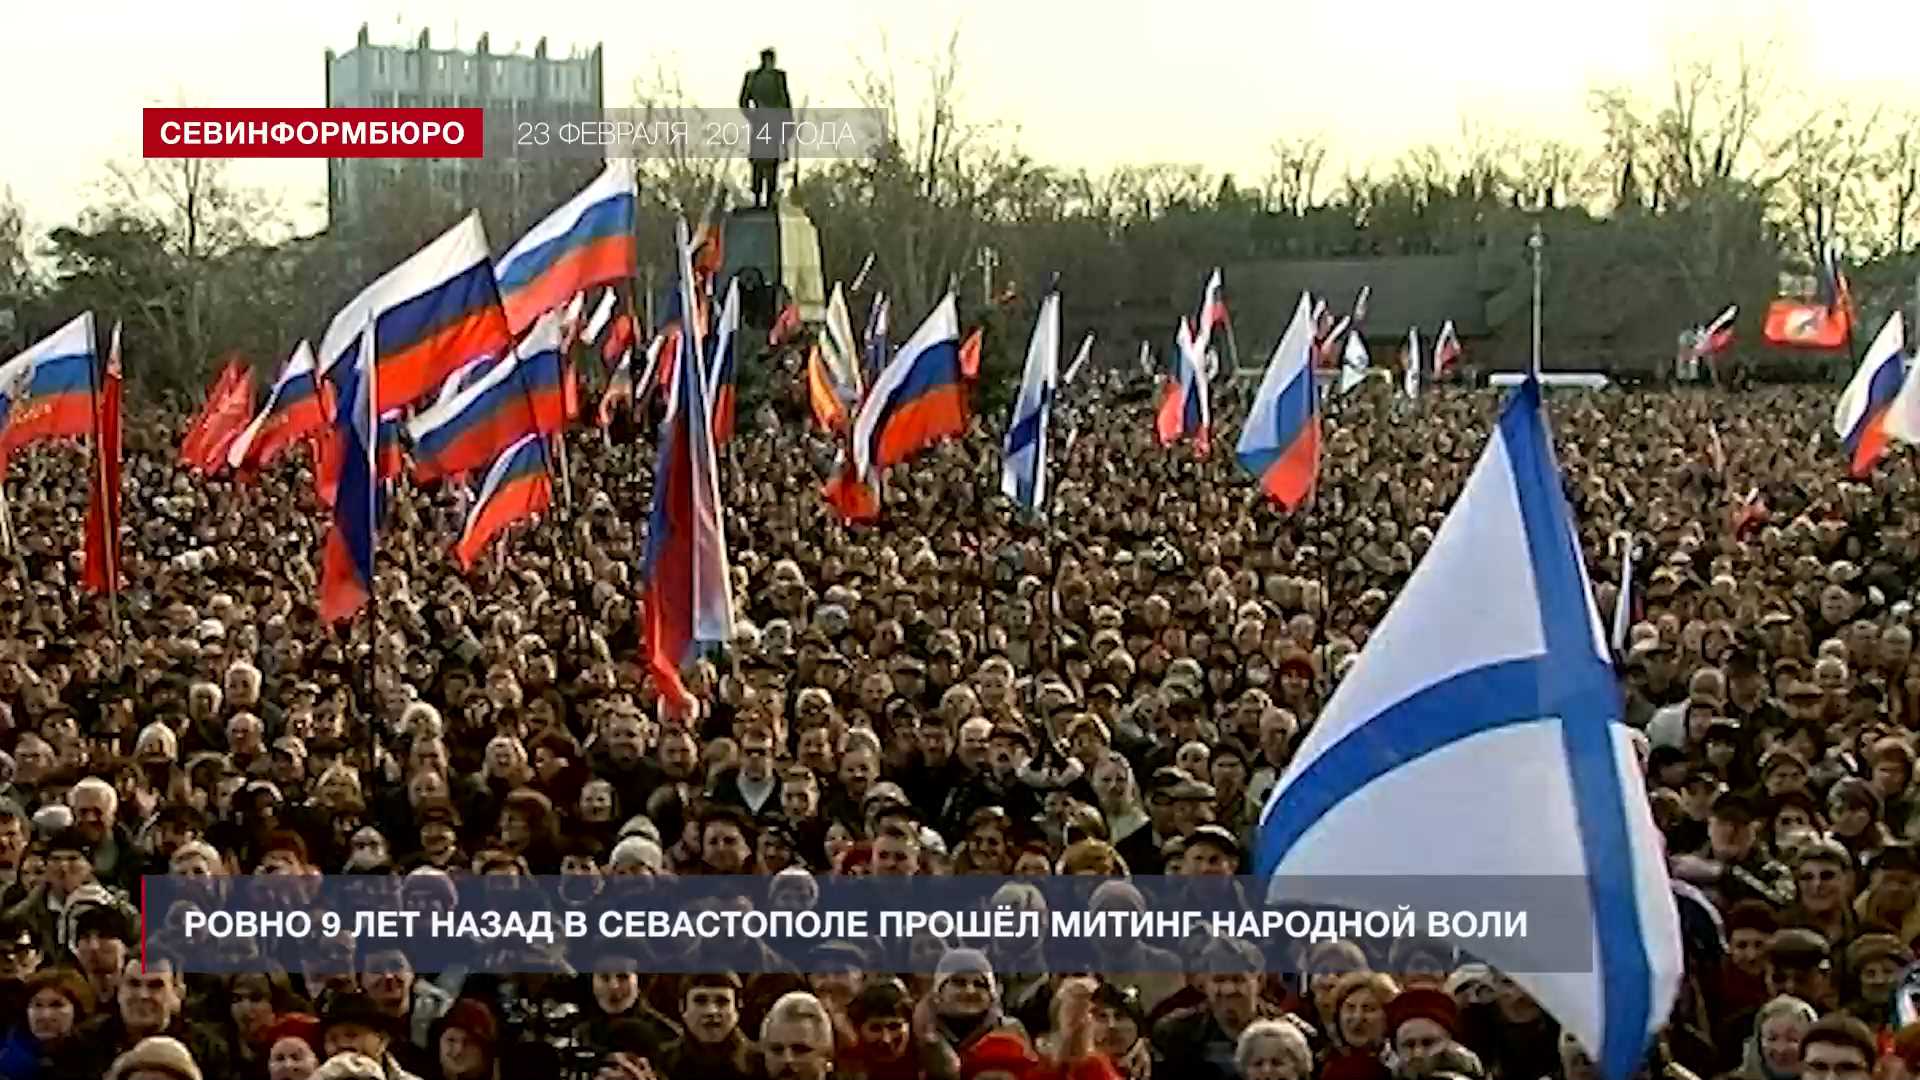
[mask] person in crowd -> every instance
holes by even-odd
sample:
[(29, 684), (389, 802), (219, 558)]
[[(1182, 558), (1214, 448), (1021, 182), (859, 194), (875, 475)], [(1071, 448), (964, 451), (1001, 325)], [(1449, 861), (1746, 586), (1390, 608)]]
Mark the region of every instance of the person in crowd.
[(87, 1035), (96, 1000), (89, 984), (78, 972), (67, 968), (51, 968), (33, 973), (26, 980), (25, 1021), (9, 1030), (0, 1049), (0, 1076), (10, 1080), (40, 1080), (97, 1075), (109, 1064), (101, 1055), (99, 1044)]

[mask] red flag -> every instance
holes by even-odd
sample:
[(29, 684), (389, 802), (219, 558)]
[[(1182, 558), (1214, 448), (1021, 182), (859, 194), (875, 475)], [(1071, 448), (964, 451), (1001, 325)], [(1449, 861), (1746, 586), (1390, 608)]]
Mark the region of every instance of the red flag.
[(616, 362), (634, 341), (634, 325), (630, 313), (622, 310), (612, 319), (601, 344), (601, 353), (603, 360), (610, 364)]
[(844, 465), (823, 488), (823, 496), (846, 523), (862, 523), (877, 520), (880, 515), (880, 508), (877, 496), (873, 488), (858, 477), (851, 455), (844, 455)]
[(1832, 350), (1846, 347), (1851, 335), (1853, 313), (1849, 286), (1845, 274), (1829, 264), (1822, 291), (1831, 290), (1830, 298), (1823, 300), (1776, 299), (1768, 307), (1763, 332), (1765, 339), (1775, 344), (1791, 347)]
[(983, 333), (982, 328), (974, 327), (961, 342), (959, 350), (959, 364), (962, 377), (970, 381), (977, 379), (979, 371), (982, 351)]
[(181, 460), (185, 465), (210, 476), (224, 464), (228, 448), (249, 423), (254, 415), (253, 389), (250, 368), (243, 359), (236, 356), (229, 359), (209, 392), (205, 406), (188, 430), (181, 444)]
[(1765, 525), (1770, 520), (1770, 513), (1765, 499), (1757, 487), (1752, 489), (1742, 504), (1734, 509), (1731, 516), (1731, 527), (1736, 541), (1747, 541), (1754, 531)]
[(121, 325), (116, 323), (112, 334), (103, 386), (98, 396), (95, 424), (95, 466), (85, 532), (82, 585), (91, 593), (118, 593), (119, 584), (119, 530), (122, 480), (122, 406)]
[(780, 311), (771, 329), (769, 337), (770, 345), (777, 347), (784, 344), (802, 329), (802, 321), (798, 307), (790, 300)]

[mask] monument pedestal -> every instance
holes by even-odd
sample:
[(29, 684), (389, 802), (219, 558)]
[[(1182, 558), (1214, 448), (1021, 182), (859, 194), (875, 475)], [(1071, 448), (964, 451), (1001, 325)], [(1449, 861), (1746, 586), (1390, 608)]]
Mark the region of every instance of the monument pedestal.
[[(826, 297), (823, 277), (821, 248), (817, 229), (805, 212), (785, 201), (773, 208), (746, 208), (730, 210), (723, 225), (724, 262), (721, 280), (752, 271), (768, 285), (783, 287), (794, 301), (804, 322), (824, 321)], [(764, 327), (778, 309), (759, 318), (748, 317), (748, 321)], [(743, 280), (743, 308), (753, 308), (752, 299), (744, 295), (749, 280)]]

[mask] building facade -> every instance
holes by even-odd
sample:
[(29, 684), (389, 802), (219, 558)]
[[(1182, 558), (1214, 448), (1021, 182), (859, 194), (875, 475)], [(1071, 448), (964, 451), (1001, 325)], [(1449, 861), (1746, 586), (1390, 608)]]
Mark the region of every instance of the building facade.
[(599, 171), (599, 162), (529, 158), (499, 151), (511, 145), (510, 134), (520, 122), (599, 119), (603, 108), (603, 49), (598, 43), (587, 53), (552, 58), (543, 37), (530, 55), (493, 53), (488, 35), (482, 34), (473, 51), (433, 48), (425, 30), (411, 47), (373, 44), (363, 23), (353, 48), (344, 53), (325, 52), (327, 107), (480, 107), (487, 110), (487, 154), (484, 158), (414, 161), (395, 159), (330, 159), (328, 170), (329, 228), (353, 227), (408, 170), (424, 170), (408, 180), (423, 181), (437, 202), (459, 207), (482, 207), (494, 245), (504, 244)]

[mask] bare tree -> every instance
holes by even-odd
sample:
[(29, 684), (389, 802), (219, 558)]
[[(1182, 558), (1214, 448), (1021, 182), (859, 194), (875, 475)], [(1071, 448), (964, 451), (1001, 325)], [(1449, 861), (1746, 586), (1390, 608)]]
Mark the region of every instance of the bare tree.
[(1271, 148), (1272, 166), (1264, 184), (1268, 208), (1279, 213), (1300, 216), (1316, 205), (1320, 175), (1327, 161), (1328, 147), (1324, 134), (1316, 133), (1308, 136), (1277, 138)]
[[(641, 191), (656, 193), (667, 207), (694, 221), (716, 200), (716, 193), (732, 193), (733, 160), (700, 152), (693, 139), (661, 139), (652, 144), (656, 149), (635, 161)], [(639, 114), (635, 120), (653, 130), (655, 124), (685, 120), (694, 100), (677, 68), (658, 66), (651, 75), (635, 79), (632, 104)]]
[(238, 253), (286, 238), (286, 224), (278, 206), (261, 192), (233, 184), (225, 159), (146, 159), (135, 165), (110, 164), (108, 187), (124, 213), (155, 226), (168, 264), (163, 295), (131, 295), (118, 298), (120, 308), (145, 324), (149, 345), (162, 349), (163, 363), (175, 372), (189, 372), (217, 352), (213, 331), (228, 322), (216, 312), (216, 306), (244, 303), (242, 281), (221, 281), (224, 263)]
[(1771, 57), (1774, 50), (1769, 44), (1751, 52), (1743, 45), (1736, 50), (1729, 70), (1716, 55), (1675, 65), (1666, 102), (1650, 123), (1658, 179), (1670, 199), (1685, 199), (1730, 180), (1743, 179), (1753, 182), (1760, 178), (1754, 167), (1766, 164), (1747, 160), (1759, 144), (1765, 103), (1776, 97)]
[(23, 212), (8, 188), (0, 188), (0, 305), (24, 291), (28, 278), (28, 266)]
[(1883, 129), (1890, 133), (1868, 165), (1878, 190), (1877, 213), (1871, 216), (1885, 224), (1878, 232), (1877, 256), (1897, 256), (1907, 254), (1911, 245), (1920, 242), (1920, 113), (1910, 111), (1890, 118)]
[(1781, 188), (1782, 217), (1808, 262), (1818, 265), (1824, 253), (1841, 244), (1860, 243), (1873, 228), (1877, 207), (1873, 205), (1869, 165), (1877, 148), (1873, 144), (1878, 116), (1871, 113), (1859, 119), (1850, 110), (1836, 109), (1798, 125), (1779, 152), (1786, 163)]
[(1582, 205), (1595, 193), (1585, 181), (1591, 175), (1587, 156), (1571, 143), (1556, 139), (1545, 139), (1516, 152), (1507, 178), (1512, 187), (1514, 202), (1522, 208), (1536, 210), (1553, 210), (1565, 205)]

